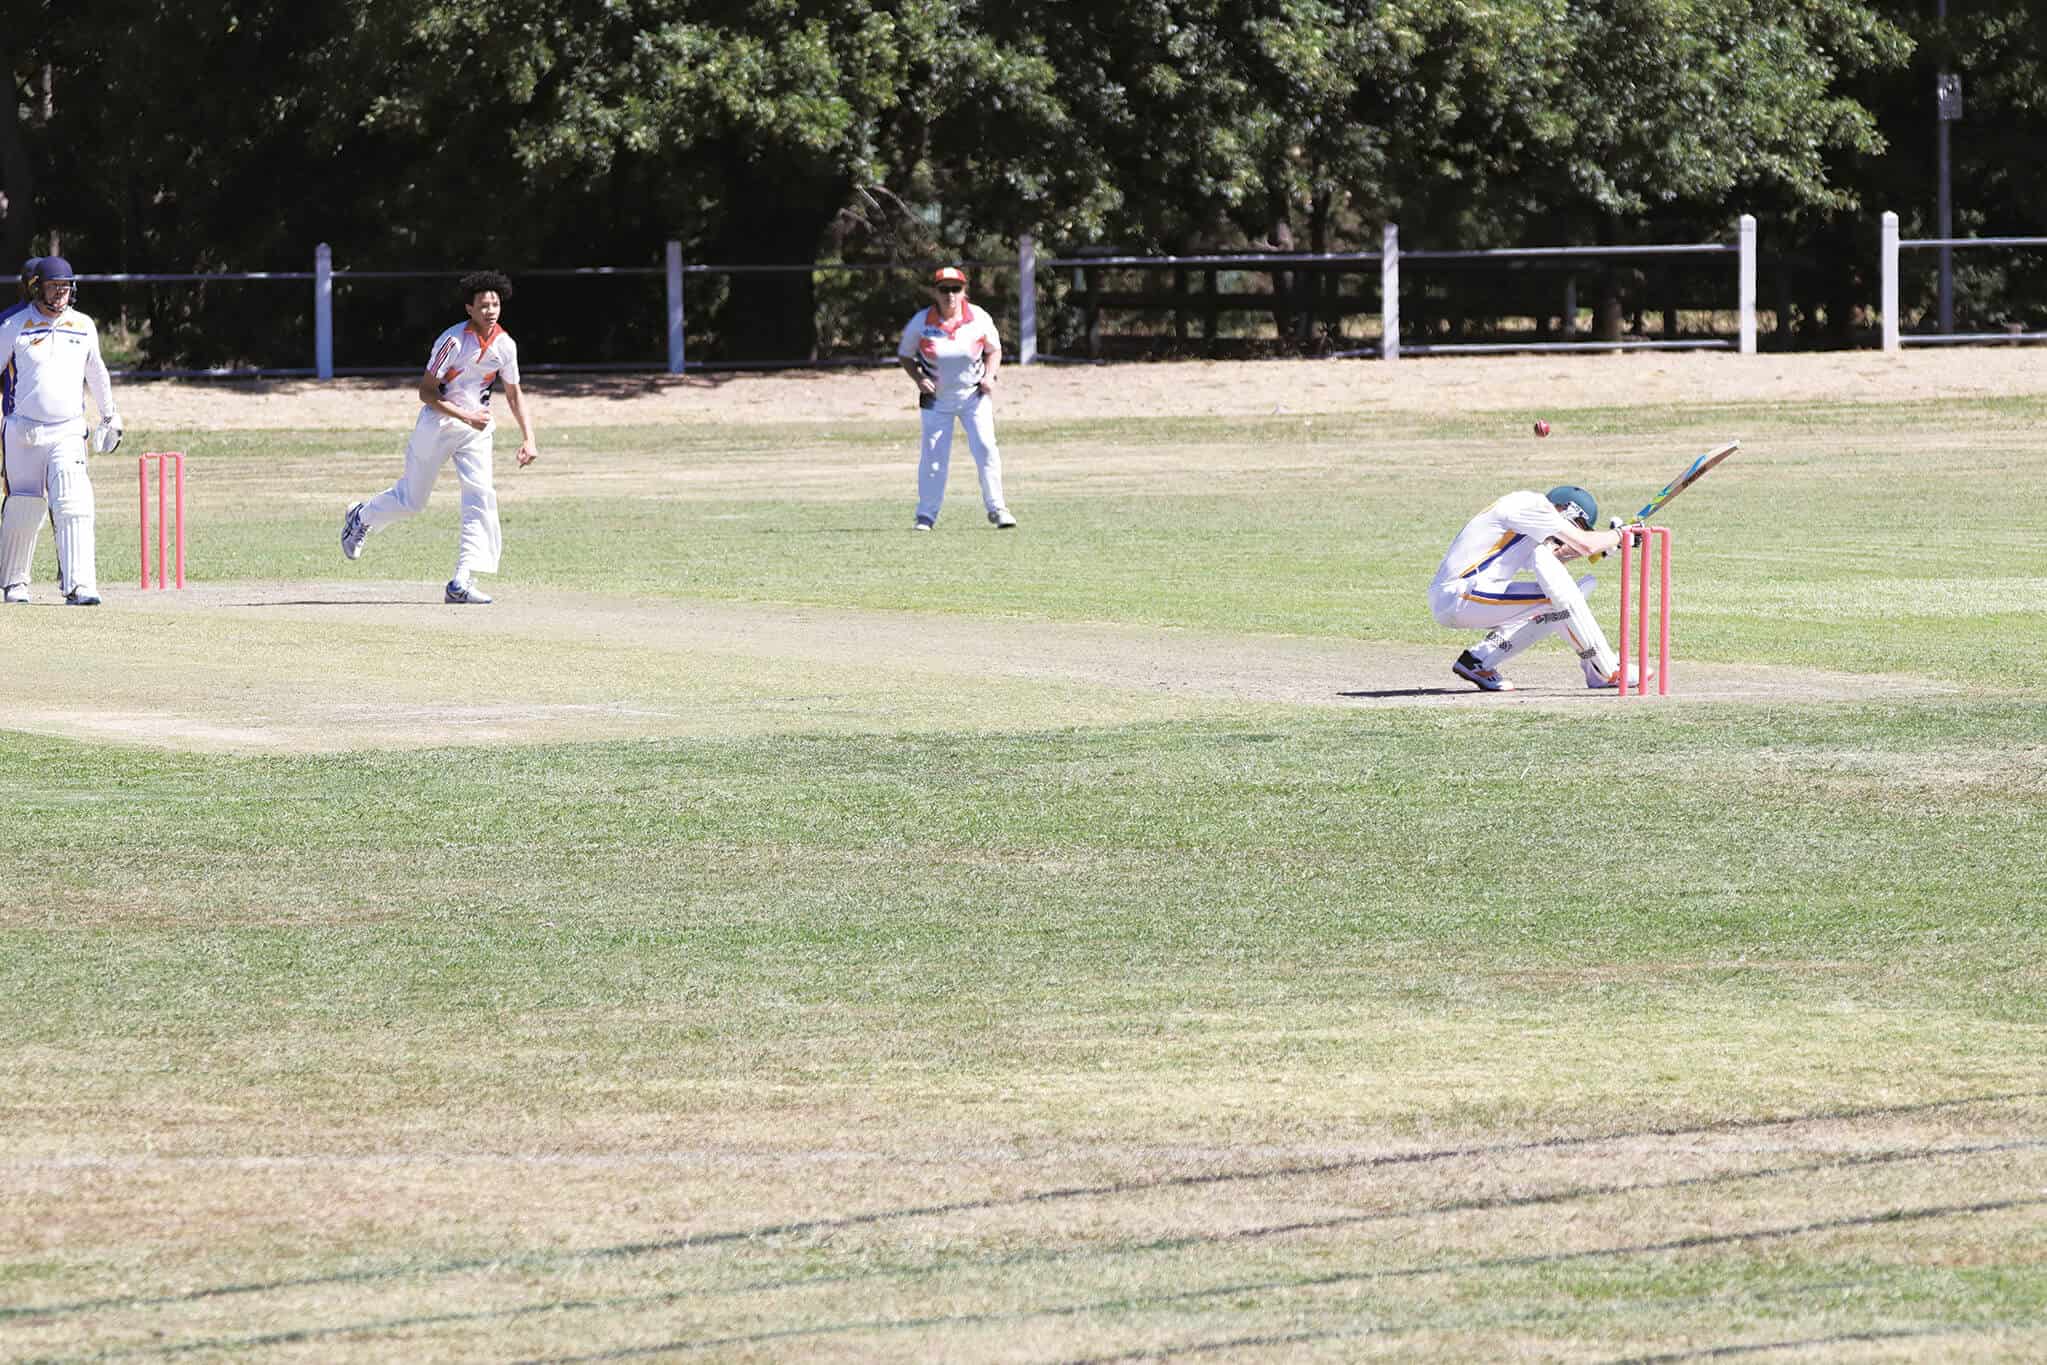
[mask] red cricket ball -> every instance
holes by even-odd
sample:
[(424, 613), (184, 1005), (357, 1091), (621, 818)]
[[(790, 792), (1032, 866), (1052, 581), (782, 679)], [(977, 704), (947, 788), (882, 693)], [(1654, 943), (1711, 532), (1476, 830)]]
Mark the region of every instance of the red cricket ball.
[(1546, 437), (1550, 431), (1550, 426), (1547, 421), (1538, 419), (1534, 423), (1533, 427), (1534, 433), (1537, 437)]

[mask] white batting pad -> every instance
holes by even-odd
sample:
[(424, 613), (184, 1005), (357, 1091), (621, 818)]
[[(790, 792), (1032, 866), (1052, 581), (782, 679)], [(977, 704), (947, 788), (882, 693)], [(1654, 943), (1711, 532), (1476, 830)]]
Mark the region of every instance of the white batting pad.
[[(1594, 615), (1578, 582), (1573, 580), (1551, 548), (1546, 544), (1534, 550), (1533, 567), (1538, 582), (1555, 607), (1564, 610), (1566, 619), (1562, 624), (1585, 669), (1587, 678), (1610, 676), (1619, 663)], [(1594, 581), (1589, 575), (1583, 582), (1587, 588)]]
[(96, 591), (95, 524), (95, 505), (92, 487), (84, 462), (61, 458), (51, 463), (51, 511), (54, 524), (60, 592), (68, 593), (77, 588)]
[(93, 488), (83, 458), (59, 455), (51, 460), (49, 468), (49, 502), (53, 516), (59, 518), (69, 515), (91, 516), (95, 509)]
[(48, 506), (45, 498), (11, 494), (5, 498), (4, 509), (0, 509), (0, 586), (28, 583), (35, 545)]

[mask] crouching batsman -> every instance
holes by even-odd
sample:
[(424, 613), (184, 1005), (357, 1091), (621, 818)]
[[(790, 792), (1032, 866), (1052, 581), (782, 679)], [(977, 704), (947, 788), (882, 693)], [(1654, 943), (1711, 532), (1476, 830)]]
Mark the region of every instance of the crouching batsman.
[(1574, 580), (1562, 565), (1571, 559), (1600, 557), (1617, 549), (1623, 530), (1594, 531), (1598, 508), (1592, 493), (1566, 484), (1543, 495), (1530, 491), (1509, 492), (1470, 520), (1453, 540), (1430, 589), (1430, 606), (1437, 622), (1451, 628), (1487, 630), (1486, 637), (1451, 665), (1452, 673), (1486, 691), (1514, 690), (1502, 669), (1515, 656), (1560, 629), (1578, 656), (1588, 688), (1612, 688), (1621, 684), (1621, 666), (1585, 599), (1596, 580), (1590, 574)]

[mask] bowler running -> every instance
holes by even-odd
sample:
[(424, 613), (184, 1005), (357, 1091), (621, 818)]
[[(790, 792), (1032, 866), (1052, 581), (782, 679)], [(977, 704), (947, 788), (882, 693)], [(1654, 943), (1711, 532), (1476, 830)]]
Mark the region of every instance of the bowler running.
[(474, 575), (499, 571), (502, 535), (493, 480), (493, 420), (490, 405), (492, 390), (502, 387), (508, 407), (523, 436), (516, 462), (523, 467), (538, 458), (537, 441), (522, 396), (516, 344), (498, 322), (513, 290), (507, 276), (487, 270), (466, 275), (459, 284), (467, 321), (444, 330), (432, 345), (428, 366), (417, 387), (422, 406), (406, 448), (404, 471), (393, 487), (348, 507), (339, 539), (344, 557), (358, 560), (369, 533), (417, 514), (426, 507), (442, 465), (452, 459), (460, 484), (460, 516), (453, 575), (444, 588), (445, 603), (480, 606), (493, 600), (474, 583)]

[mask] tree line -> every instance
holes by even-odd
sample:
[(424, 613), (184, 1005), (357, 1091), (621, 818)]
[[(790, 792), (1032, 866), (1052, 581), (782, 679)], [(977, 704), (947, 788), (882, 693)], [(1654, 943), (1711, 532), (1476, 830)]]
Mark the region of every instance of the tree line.
[[(1895, 208), (1909, 236), (1934, 236), (1934, 75), (1961, 74), (1966, 113), (1952, 135), (1955, 232), (2047, 232), (2046, 190), (2030, 164), (2047, 133), (2047, 20), (2026, 0), (1917, 0), (1043, 0), (497, 0), (487, 8), (438, 0), (93, 0), (81, 6), (31, 0), (25, 22), (0, 27), (16, 107), (0, 128), (0, 233), (13, 261), (56, 242), (82, 271), (134, 273), (305, 269), (312, 242), (326, 241), (356, 270), (659, 261), (660, 243), (677, 237), (691, 260), (732, 263), (1000, 258), (1027, 232), (1052, 252), (1100, 244), (1131, 252), (1371, 249), (1390, 220), (1408, 243), (1460, 247), (1686, 241), (1722, 236), (1747, 211), (1797, 274), (1788, 324), (1801, 343), (1841, 343), (1873, 296), (1875, 214)], [(803, 276), (730, 276), (708, 321), (731, 358), (802, 356), (818, 347), (815, 285)], [(144, 343), (157, 363), (211, 359), (266, 323), (241, 300), (153, 293)], [(2040, 252), (1966, 264), (1960, 305), (1979, 325), (2022, 315), (2047, 300)]]

